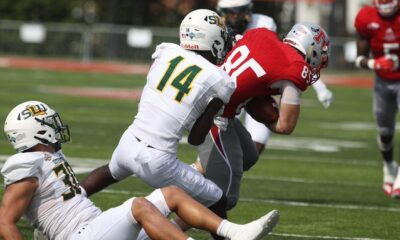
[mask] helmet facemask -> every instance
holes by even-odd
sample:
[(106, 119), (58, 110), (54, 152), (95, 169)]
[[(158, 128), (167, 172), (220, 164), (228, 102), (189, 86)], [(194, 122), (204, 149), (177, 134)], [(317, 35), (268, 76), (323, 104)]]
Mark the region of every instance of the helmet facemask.
[(216, 59), (216, 63), (219, 64), (223, 62), (227, 54), (231, 49), (232, 47), (232, 43), (233, 39), (230, 38), (231, 35), (229, 34), (227, 29), (223, 30), (221, 30), (221, 37), (222, 41), (217, 39), (216, 39), (212, 45), (211, 51), (213, 55)]
[[(58, 113), (54, 113), (53, 115), (48, 116), (44, 118), (35, 118), (35, 120), (39, 122), (42, 126), (44, 125), (48, 126), (53, 129), (54, 129), (55, 139), (58, 143), (62, 143), (69, 142), (70, 140), (70, 133), (68, 125), (64, 125)], [(41, 138), (36, 135), (35, 138), (41, 141), (45, 144), (54, 143), (52, 142), (51, 142), (46, 139)]]

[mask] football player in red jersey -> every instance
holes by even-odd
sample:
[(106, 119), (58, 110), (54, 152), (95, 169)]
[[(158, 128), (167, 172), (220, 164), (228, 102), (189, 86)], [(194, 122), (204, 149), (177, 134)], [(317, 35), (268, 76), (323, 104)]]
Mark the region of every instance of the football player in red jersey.
[(373, 6), (365, 6), (359, 12), (355, 20), (355, 26), (358, 33), (356, 67), (368, 69), (375, 71), (375, 79), (373, 109), (377, 123), (379, 134), (377, 138), (378, 145), (383, 157), (383, 190), (385, 194), (400, 198), (400, 184), (399, 169), (397, 164), (393, 159), (393, 150), (396, 118), (396, 114), (400, 105), (400, 71), (399, 66), (400, 44), (400, 17), (398, 0), (373, 0)]
[(227, 205), (229, 209), (233, 208), (238, 201), (240, 184), (242, 174), (258, 160), (258, 153), (250, 135), (235, 116), (247, 102), (253, 98), (275, 94), (281, 94), (279, 118), (275, 123), (266, 124), (271, 131), (282, 134), (290, 134), (295, 128), (300, 111), (300, 100), (302, 92), (310, 85), (319, 79), (321, 68), (327, 67), (329, 48), (329, 39), (325, 31), (319, 25), (308, 23), (301, 23), (294, 26), (282, 42), (275, 33), (264, 28), (260, 28), (247, 31), (230, 52), (225, 60), (223, 67), (232, 78), (236, 79), (237, 87), (229, 102), (225, 107), (224, 112), (218, 119), (218, 124), (211, 129), (204, 143), (198, 147), (201, 167), (205, 172), (205, 176), (213, 181), (224, 191), (228, 200)]
[[(247, 30), (258, 28), (266, 28), (277, 33), (277, 26), (273, 18), (269, 16), (253, 12), (253, 0), (218, 0), (217, 6), (217, 10), (225, 20), (226, 25), (230, 27), (234, 35), (243, 35)], [(263, 124), (258, 122), (247, 113), (244, 113), (237, 116), (243, 119), (243, 124), (250, 133), (260, 155), (264, 150), (271, 136), (269, 129), (264, 126)], [(312, 86), (319, 101), (320, 101), (324, 108), (329, 108), (333, 102), (333, 94), (327, 87), (322, 80), (317, 80)]]

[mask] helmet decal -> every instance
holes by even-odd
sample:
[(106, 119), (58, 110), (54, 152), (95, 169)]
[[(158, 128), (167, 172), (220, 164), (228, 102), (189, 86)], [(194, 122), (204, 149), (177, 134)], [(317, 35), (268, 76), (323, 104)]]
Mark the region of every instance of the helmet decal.
[(24, 120), (30, 117), (39, 116), (41, 116), (46, 115), (47, 109), (45, 105), (43, 104), (38, 104), (34, 105), (27, 105), (25, 109), (21, 112), (21, 115), (18, 115), (19, 120), (20, 120), (22, 114), (22, 117)]

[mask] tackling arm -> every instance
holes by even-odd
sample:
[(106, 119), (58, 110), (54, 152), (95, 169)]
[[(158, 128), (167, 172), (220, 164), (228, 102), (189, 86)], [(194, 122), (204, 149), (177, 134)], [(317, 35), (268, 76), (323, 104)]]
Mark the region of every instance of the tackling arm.
[(211, 128), (215, 116), (219, 111), (223, 105), (224, 104), (222, 100), (218, 98), (215, 98), (210, 101), (205, 110), (203, 114), (197, 119), (192, 128), (189, 134), (188, 138), (188, 142), (193, 145), (197, 146), (204, 142), (204, 140), (208, 132)]
[(35, 178), (27, 178), (20, 181), (14, 183), (7, 186), (4, 194), (2, 203), (0, 209), (0, 235), (3, 239), (8, 240), (17, 240), (22, 239), (22, 237), (16, 225), (16, 224), (23, 214), (25, 210), (30, 203), (33, 196), (38, 186), (38, 180)]
[(110, 165), (106, 164), (93, 170), (80, 184), (86, 194), (87, 197), (91, 196), (91, 195), (100, 191), (108, 186), (117, 182), (119, 181), (115, 179), (114, 179), (110, 171), (109, 166)]

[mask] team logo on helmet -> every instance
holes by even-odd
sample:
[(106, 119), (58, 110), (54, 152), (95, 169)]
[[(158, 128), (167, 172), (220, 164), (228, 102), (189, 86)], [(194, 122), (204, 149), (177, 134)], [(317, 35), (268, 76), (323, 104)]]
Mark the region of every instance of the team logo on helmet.
[(18, 115), (18, 120), (21, 120), (21, 114), (23, 119), (24, 120), (25, 120), (31, 117), (38, 116), (42, 116), (47, 114), (47, 110), (48, 110), (46, 106), (42, 104), (38, 104), (36, 105), (29, 105), (22, 111), (20, 115)]

